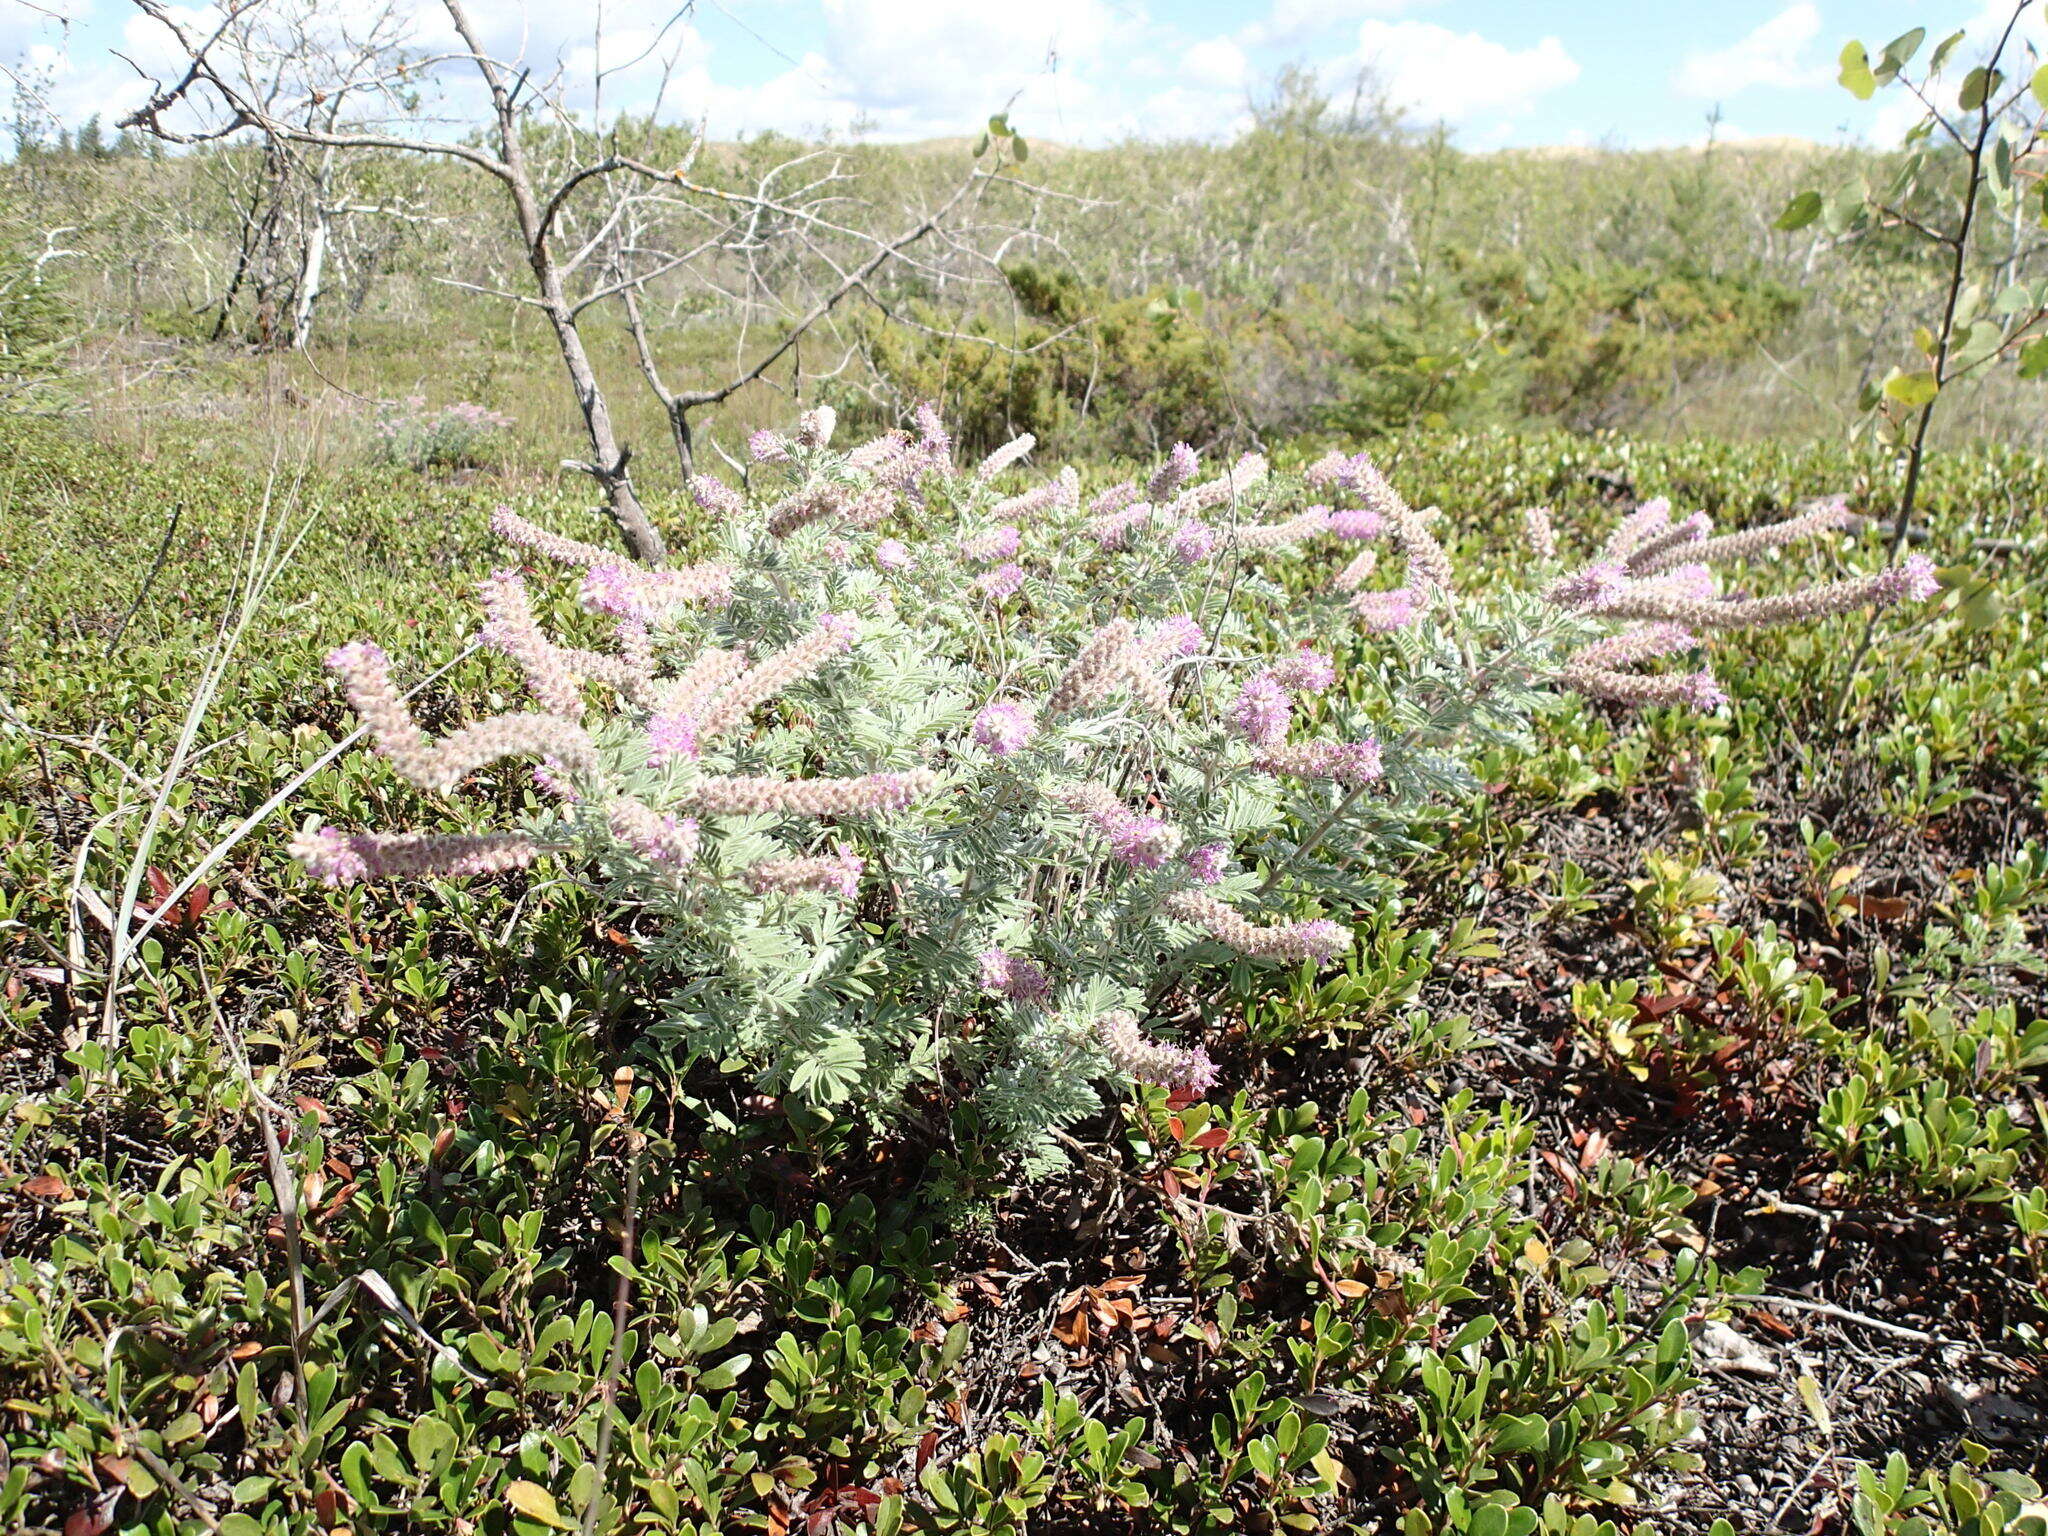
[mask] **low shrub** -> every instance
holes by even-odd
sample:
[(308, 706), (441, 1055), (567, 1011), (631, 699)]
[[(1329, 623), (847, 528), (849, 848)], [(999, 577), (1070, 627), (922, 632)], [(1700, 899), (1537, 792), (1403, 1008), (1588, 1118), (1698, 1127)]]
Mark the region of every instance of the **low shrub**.
[[(1217, 959), (1315, 967), (1350, 949), (1352, 913), (1389, 888), (1392, 865), (1431, 799), (1472, 783), (1467, 758), (1524, 733), (1532, 713), (1566, 690), (1627, 704), (1717, 705), (1711, 674), (1641, 670), (1711, 632), (1823, 615), (1932, 589), (1924, 562), (1772, 598), (1722, 599), (1707, 562), (1750, 555), (1839, 523), (1838, 505), (1722, 538), (1657, 502), (1633, 512), (1584, 568), (1560, 574), (1547, 521), (1533, 513), (1527, 532), (1542, 588), (1466, 594), (1432, 529), (1366, 458), (1333, 454), (1284, 479), (1253, 454), (1206, 480), (1183, 444), (1141, 486), (1125, 481), (1083, 503), (1073, 470), (1007, 495), (997, 479), (1034, 446), (1021, 438), (963, 472), (935, 409), (925, 409), (919, 438), (898, 431), (837, 453), (829, 410), (753, 441), (759, 497), (700, 476), (691, 488), (715, 524), (716, 557), (673, 570), (645, 570), (500, 510), (496, 530), (536, 554), (583, 571), (580, 624), (609, 623), (610, 649), (566, 643), (543, 631), (525, 575), (507, 568), (483, 584), (484, 642), (519, 664), (538, 709), (490, 716), (434, 741), (417, 726), (381, 648), (352, 643), (328, 659), (383, 754), (412, 783), (443, 794), (501, 758), (530, 757), (555, 809), (515, 830), (449, 837), (307, 827), (296, 848), (312, 872), (338, 885), (377, 875), (488, 874), (567, 854), (648, 919), (650, 955), (676, 982), (642, 1048), (751, 1071), (767, 1092), (896, 1115), (934, 1094), (972, 1092), (999, 1142), (1028, 1147), (1099, 1106), (1093, 1082), (1136, 1078), (1200, 1093), (1218, 1074), (1204, 1047), (1180, 1028), (1192, 969)], [(1309, 559), (1330, 568), (1311, 596), (1287, 595), (1273, 566)], [(1381, 539), (1402, 558), (1400, 585), (1371, 587)]]
[(383, 458), (417, 470), (479, 468), (493, 461), (513, 423), (509, 417), (472, 402), (457, 402), (437, 408), (429, 408), (423, 396), (408, 396), (402, 403), (381, 408), (375, 426), (376, 441)]

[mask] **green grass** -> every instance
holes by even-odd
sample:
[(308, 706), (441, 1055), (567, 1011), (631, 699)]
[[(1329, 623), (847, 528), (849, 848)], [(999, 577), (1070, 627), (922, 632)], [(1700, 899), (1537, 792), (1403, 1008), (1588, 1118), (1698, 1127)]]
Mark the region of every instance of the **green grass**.
[[(632, 1052), (655, 991), (632, 926), (559, 877), (322, 892), (281, 851), (298, 819), (434, 827), (452, 815), (355, 755), (322, 768), (144, 940), (106, 1015), (109, 932), (131, 867), (172, 884), (353, 726), (318, 671), (326, 648), (364, 634), (448, 675), (425, 696), (430, 720), (511, 702), (511, 673), (464, 651), (472, 583), (500, 560), (483, 520), (509, 494), (567, 533), (606, 540), (575, 485), (278, 462), (268, 479), (212, 425), (153, 430), (146, 455), (49, 425), (0, 420), (0, 964), (1, 1526), (30, 1531), (484, 1530), (726, 1530), (1495, 1532), (1755, 1528), (1730, 1479), (1753, 1474), (1801, 1523), (1836, 1510), (1866, 1533), (2013, 1529), (2035, 1456), (2024, 1440), (1958, 1451), (1972, 1425), (1908, 1389), (1844, 1394), (1871, 1334), (1757, 1299), (1790, 1292), (1973, 1345), (1976, 1376), (2022, 1398), (2044, 1318), (2042, 913), (2048, 894), (2048, 666), (2037, 533), (2048, 465), (1996, 450), (1938, 457), (1922, 505), (1953, 594), (1930, 616), (1891, 620), (1838, 730), (1831, 707), (1858, 619), (1762, 637), (1720, 663), (1734, 705), (1716, 718), (1568, 706), (1427, 829), (1400, 902), (1357, 917), (1354, 955), (1331, 975), (1216, 974), (1205, 1020), (1228, 1086), (1201, 1104), (1141, 1091), (1076, 1137), (1069, 1170), (1019, 1188), (947, 1104), (897, 1134), (854, 1134), (708, 1071), (677, 1079)], [(1389, 457), (1411, 500), (1441, 503), (1467, 571), (1513, 571), (1520, 505), (1548, 501), (1580, 545), (1606, 518), (1593, 468), (1735, 523), (1836, 488), (1881, 514), (1891, 482), (1833, 450), (1502, 435), (1419, 437)], [(303, 536), (232, 657), (148, 847), (148, 815), (263, 508)], [(1776, 1349), (1788, 1331), (1812, 1369), (1781, 1349), (1781, 1376), (1747, 1400), (1705, 1369), (1694, 1332), (1724, 1317)], [(1844, 541), (1756, 574), (1770, 584), (1877, 556)], [(1735, 1432), (1756, 1402), (1790, 1472)], [(507, 772), (472, 801), (509, 812), (532, 791)]]

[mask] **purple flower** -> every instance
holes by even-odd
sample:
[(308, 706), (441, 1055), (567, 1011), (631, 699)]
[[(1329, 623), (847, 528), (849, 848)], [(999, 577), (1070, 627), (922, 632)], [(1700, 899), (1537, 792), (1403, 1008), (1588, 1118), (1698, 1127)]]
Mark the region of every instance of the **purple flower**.
[(693, 715), (686, 712), (657, 713), (649, 719), (646, 733), (648, 746), (647, 759), (649, 765), (658, 767), (675, 760), (694, 760), (698, 754), (697, 723)]
[(1368, 630), (1377, 633), (1390, 633), (1404, 628), (1416, 620), (1420, 612), (1416, 592), (1411, 588), (1404, 587), (1386, 591), (1360, 592), (1352, 598), (1350, 605)]
[(1022, 1002), (1040, 1002), (1051, 994), (1051, 984), (1046, 972), (1032, 960), (1011, 954), (998, 948), (990, 948), (979, 955), (981, 985), (984, 992)]
[(973, 586), (987, 596), (1000, 602), (1015, 594), (1022, 586), (1025, 576), (1023, 568), (1012, 561), (999, 566), (975, 579)]
[(1700, 711), (1712, 711), (1727, 703), (1729, 698), (1720, 687), (1711, 671), (1702, 670), (1685, 677), (1687, 702)]
[(1344, 952), (1350, 942), (1350, 934), (1343, 926), (1331, 920), (1325, 919), (1297, 925), (1293, 931), (1294, 940), (1310, 958), (1326, 961)]
[(1546, 601), (1560, 607), (1598, 609), (1628, 585), (1627, 573), (1620, 564), (1608, 562), (1595, 562), (1552, 583), (1543, 594)]
[(1228, 724), (1234, 732), (1255, 746), (1272, 747), (1284, 741), (1289, 724), (1290, 708), (1286, 692), (1270, 670), (1262, 670), (1246, 682), (1228, 713)]
[(828, 612), (819, 613), (814, 629), (825, 636), (840, 649), (851, 648), (858, 635), (858, 621), (853, 615)]
[(1217, 883), (1221, 878), (1229, 856), (1229, 844), (1222, 842), (1214, 842), (1197, 847), (1183, 856), (1183, 862), (1191, 878), (1199, 885), (1207, 886)]
[(1217, 533), (1214, 528), (1198, 519), (1190, 518), (1183, 522), (1169, 538), (1168, 549), (1173, 556), (1185, 564), (1194, 564), (1205, 558), (1212, 550), (1217, 540)]
[(1146, 488), (1147, 498), (1155, 503), (1163, 501), (1197, 472), (1198, 460), (1195, 451), (1187, 444), (1183, 442), (1175, 445), (1164, 462), (1150, 479)]
[(1381, 512), (1369, 508), (1335, 510), (1329, 514), (1328, 528), (1330, 532), (1341, 539), (1357, 541), (1367, 541), (1380, 537), (1385, 529), (1385, 519)]
[(1142, 813), (1128, 812), (1117, 818), (1105, 818), (1102, 828), (1114, 857), (1132, 868), (1158, 869), (1179, 845), (1180, 837), (1178, 831), (1159, 818)]
[(915, 556), (906, 543), (896, 538), (885, 538), (877, 544), (874, 553), (875, 565), (882, 570), (892, 572), (914, 569), (917, 563)]
[(972, 727), (972, 738), (996, 756), (1006, 756), (1024, 747), (1035, 733), (1036, 725), (1032, 712), (1027, 706), (1015, 703), (992, 703), (979, 712)]
[(950, 456), (952, 445), (950, 435), (945, 426), (936, 401), (925, 401), (915, 409), (914, 420), (920, 435), (920, 446), (928, 457), (944, 460)]
[(1021, 530), (1016, 526), (1007, 524), (961, 541), (960, 552), (967, 559), (977, 561), (1007, 561), (1016, 555), (1021, 543)]
[(1337, 676), (1331, 657), (1303, 645), (1296, 654), (1275, 664), (1271, 671), (1274, 678), (1281, 686), (1293, 692), (1319, 692), (1331, 685)]
[(1904, 600), (1924, 601), (1934, 596), (1941, 589), (1933, 562), (1928, 556), (1916, 554), (1908, 557), (1904, 562), (1881, 573), (1876, 596), (1880, 602), (1896, 602)]
[(1126, 508), (1139, 498), (1138, 489), (1134, 482), (1126, 480), (1104, 490), (1089, 502), (1089, 512), (1099, 515), (1113, 514)]
[(748, 439), (749, 456), (756, 462), (778, 462), (788, 458), (787, 446), (780, 434), (768, 429), (762, 429), (752, 433)]

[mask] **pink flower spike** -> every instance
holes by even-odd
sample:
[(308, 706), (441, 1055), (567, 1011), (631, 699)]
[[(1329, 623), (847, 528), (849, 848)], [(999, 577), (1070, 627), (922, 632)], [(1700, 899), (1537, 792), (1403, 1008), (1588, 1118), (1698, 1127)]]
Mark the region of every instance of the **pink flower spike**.
[(1320, 692), (1335, 682), (1336, 670), (1330, 656), (1303, 645), (1295, 654), (1275, 664), (1271, 670), (1273, 678), (1283, 687), (1292, 692)]
[(915, 568), (917, 561), (909, 546), (899, 539), (886, 537), (875, 546), (874, 559), (877, 568), (890, 572), (906, 571)]
[(1033, 961), (992, 947), (978, 955), (982, 991), (1019, 1002), (1036, 1003), (1050, 996), (1051, 984), (1046, 972)]
[(1552, 583), (1543, 594), (1545, 600), (1558, 607), (1597, 610), (1628, 585), (1627, 573), (1619, 563), (1600, 561), (1589, 565)]
[(1185, 854), (1182, 861), (1194, 883), (1204, 886), (1213, 885), (1221, 879), (1229, 857), (1229, 846), (1221, 841), (1202, 845)]
[(961, 541), (959, 547), (961, 555), (966, 559), (979, 562), (1006, 561), (1015, 556), (1021, 546), (1021, 531), (1017, 526), (1006, 524)]
[(1933, 561), (1928, 556), (1914, 554), (1899, 565), (1881, 573), (1877, 597), (1880, 602), (1924, 601), (1936, 595), (1941, 588)]
[(1358, 593), (1352, 598), (1350, 606), (1368, 630), (1375, 633), (1391, 633), (1411, 625), (1419, 616), (1419, 606), (1414, 589), (1404, 587), (1383, 592), (1375, 591)]
[(976, 578), (973, 585), (980, 592), (997, 601), (1002, 601), (1015, 594), (1021, 587), (1025, 578), (1025, 572), (1019, 564), (1006, 563)]
[(1036, 730), (1036, 723), (1031, 710), (1027, 706), (1016, 703), (994, 703), (987, 706), (977, 715), (972, 728), (972, 739), (998, 757), (1007, 756), (1019, 750), (1031, 740)]
[(695, 759), (698, 755), (697, 722), (692, 714), (686, 712), (658, 713), (649, 719), (646, 733), (648, 745), (647, 761), (650, 766), (659, 767), (673, 761)]
[(1378, 510), (1367, 508), (1337, 510), (1329, 513), (1328, 530), (1340, 539), (1364, 542), (1380, 537), (1385, 531), (1385, 518)]
[(1290, 717), (1290, 706), (1284, 689), (1271, 671), (1263, 669), (1246, 682), (1229, 711), (1227, 721), (1233, 732), (1257, 747), (1272, 747), (1285, 740)]
[(1218, 535), (1214, 528), (1201, 520), (1192, 518), (1183, 522), (1171, 535), (1168, 542), (1169, 552), (1184, 564), (1195, 564), (1205, 558), (1215, 546)]

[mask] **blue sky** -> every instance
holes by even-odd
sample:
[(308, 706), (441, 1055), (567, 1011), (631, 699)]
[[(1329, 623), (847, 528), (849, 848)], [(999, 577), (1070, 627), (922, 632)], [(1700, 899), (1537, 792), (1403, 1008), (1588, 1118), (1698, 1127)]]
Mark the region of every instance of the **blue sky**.
[[(1605, 143), (1639, 146), (1697, 142), (1718, 105), (1724, 138), (1894, 139), (1912, 115), (1901, 103), (1858, 103), (1833, 83), (1835, 54), (1851, 35), (1875, 46), (1915, 24), (1984, 37), (2010, 13), (1998, 0), (1926, 5), (1888, 0), (1730, 0), (1715, 6), (1659, 0), (1071, 0), (696, 0), (603, 0), (603, 42), (594, 37), (594, 0), (468, 0), (492, 51), (589, 80), (595, 63), (627, 64), (606, 86), (608, 105), (646, 107), (660, 85), (665, 116), (704, 120), (715, 138), (769, 127), (901, 139), (967, 132), (1014, 94), (1016, 126), (1036, 138), (1093, 144), (1128, 135), (1226, 138), (1244, 125), (1248, 101), (1285, 65), (1308, 66), (1338, 89), (1368, 66), (1413, 122), (1444, 121), (1468, 148)], [(153, 73), (169, 66), (167, 39), (124, 0), (0, 0), (0, 62), (33, 82), (64, 119), (126, 110), (144, 90), (120, 52)], [(417, 47), (443, 46), (448, 31), (435, 0), (392, 0)], [(314, 7), (323, 23), (354, 25), (386, 0), (273, 0)], [(2048, 0), (2035, 0), (2023, 33), (2048, 47)], [(467, 82), (451, 76), (448, 113), (461, 117)], [(181, 12), (203, 27), (205, 6)]]

